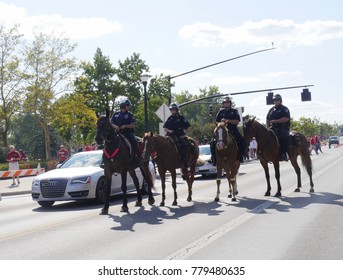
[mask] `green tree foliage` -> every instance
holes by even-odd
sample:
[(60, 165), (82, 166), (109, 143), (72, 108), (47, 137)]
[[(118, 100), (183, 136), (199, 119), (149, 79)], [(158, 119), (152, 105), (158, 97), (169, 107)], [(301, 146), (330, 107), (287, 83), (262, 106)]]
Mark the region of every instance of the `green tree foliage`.
[(23, 74), (20, 70), (20, 59), (18, 56), (18, 49), (22, 41), (22, 35), (18, 31), (18, 26), (15, 26), (7, 31), (1, 24), (0, 29), (0, 132), (2, 141), (4, 146), (8, 146), (8, 136), (12, 123), (12, 119), (15, 113), (19, 111), (22, 103), (22, 98), (23, 94), (21, 88), (21, 82), (23, 78)]
[(37, 125), (43, 130), (45, 153), (46, 159), (49, 159), (51, 155), (51, 147), (50, 130), (49, 125), (52, 121), (53, 114), (51, 108), (56, 96), (66, 91), (68, 87), (69, 78), (77, 69), (76, 59), (68, 57), (75, 48), (76, 44), (70, 44), (68, 39), (57, 37), (50, 35), (40, 33), (35, 35), (35, 38), (31, 45), (26, 47), (25, 52), (27, 67), (29, 78), (27, 79), (28, 85), (26, 89), (26, 99), (24, 103), (24, 110), (32, 115)]
[(78, 93), (72, 94), (67, 94), (61, 97), (53, 104), (51, 108), (53, 113), (52, 125), (56, 130), (61, 137), (67, 142), (71, 142), (74, 144), (82, 144), (91, 143), (95, 140), (96, 126), (96, 115), (94, 111), (86, 105), (87, 100), (82, 94)]

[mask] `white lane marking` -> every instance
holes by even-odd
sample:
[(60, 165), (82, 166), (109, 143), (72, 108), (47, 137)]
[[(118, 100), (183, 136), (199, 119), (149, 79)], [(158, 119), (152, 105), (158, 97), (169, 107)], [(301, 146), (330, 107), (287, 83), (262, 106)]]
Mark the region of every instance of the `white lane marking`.
[[(216, 229), (184, 247), (165, 258), (167, 260), (180, 260), (185, 259), (189, 257), (202, 249), (232, 230), (236, 228), (246, 222), (274, 204), (280, 201), (280, 199), (275, 197), (270, 197), (263, 203), (246, 213), (239, 216), (228, 223)], [(320, 175), (324, 173), (343, 159), (341, 157), (334, 162), (314, 175), (313, 174), (313, 178), (319, 177)], [(296, 184), (283, 192), (283, 197), (293, 192), (297, 186)], [(307, 179), (303, 180), (303, 184), (310, 182), (308, 177)]]

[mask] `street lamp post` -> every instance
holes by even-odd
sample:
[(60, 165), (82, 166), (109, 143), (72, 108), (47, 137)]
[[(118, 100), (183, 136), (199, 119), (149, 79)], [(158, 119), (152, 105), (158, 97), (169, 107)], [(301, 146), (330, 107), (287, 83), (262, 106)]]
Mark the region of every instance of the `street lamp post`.
[(147, 73), (143, 73), (141, 76), (141, 81), (143, 85), (144, 89), (144, 112), (145, 128), (146, 133), (148, 130), (148, 119), (147, 102), (147, 85), (148, 81), (151, 76)]

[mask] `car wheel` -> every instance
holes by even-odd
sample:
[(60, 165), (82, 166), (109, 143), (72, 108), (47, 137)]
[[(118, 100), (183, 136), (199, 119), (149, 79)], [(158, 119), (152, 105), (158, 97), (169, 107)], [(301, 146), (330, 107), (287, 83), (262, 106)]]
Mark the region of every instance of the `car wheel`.
[(100, 177), (97, 183), (96, 192), (96, 201), (100, 203), (104, 203), (105, 201), (105, 189), (106, 181), (105, 177)]
[(56, 201), (38, 201), (38, 204), (43, 207), (45, 208), (49, 208), (52, 207), (55, 202)]

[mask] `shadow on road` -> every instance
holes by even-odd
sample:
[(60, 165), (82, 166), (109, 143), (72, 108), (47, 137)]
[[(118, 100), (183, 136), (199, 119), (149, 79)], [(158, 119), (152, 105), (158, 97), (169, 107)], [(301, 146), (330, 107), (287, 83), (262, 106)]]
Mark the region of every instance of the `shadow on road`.
[(194, 202), (194, 204), (189, 206), (181, 206), (165, 207), (153, 206), (147, 210), (144, 206), (139, 208), (136, 212), (132, 213), (128, 213), (121, 216), (114, 215), (110, 214), (109, 216), (113, 219), (113, 221), (120, 225), (110, 228), (113, 230), (131, 231), (135, 231), (134, 228), (135, 225), (140, 223), (153, 225), (157, 225), (162, 224), (164, 220), (177, 220), (185, 216), (192, 214), (204, 214), (210, 216), (215, 216), (225, 211), (217, 209), (224, 203), (219, 203), (212, 201), (214, 202)]

